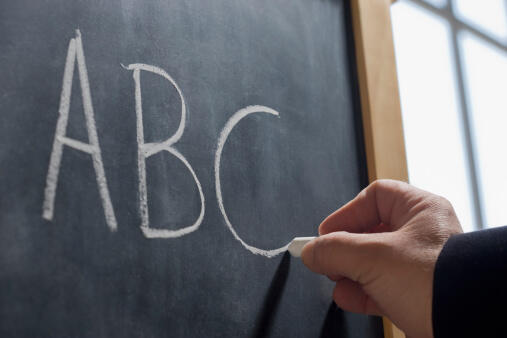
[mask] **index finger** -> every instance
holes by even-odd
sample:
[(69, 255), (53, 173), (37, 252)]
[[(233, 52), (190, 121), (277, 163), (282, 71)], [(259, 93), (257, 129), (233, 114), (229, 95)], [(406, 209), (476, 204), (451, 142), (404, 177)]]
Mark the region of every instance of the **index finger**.
[(391, 180), (379, 180), (372, 183), (358, 194), (355, 198), (339, 209), (327, 217), (319, 226), (319, 234), (321, 235), (338, 231), (345, 231), (355, 233), (362, 233), (371, 231), (382, 223), (385, 229), (392, 231), (401, 227), (404, 223), (410, 210), (410, 206), (420, 200), (424, 192), (403, 182)]

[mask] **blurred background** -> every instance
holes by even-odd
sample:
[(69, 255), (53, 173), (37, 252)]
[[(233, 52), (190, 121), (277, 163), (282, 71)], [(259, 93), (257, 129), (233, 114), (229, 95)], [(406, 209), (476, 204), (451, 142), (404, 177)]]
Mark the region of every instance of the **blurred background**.
[(465, 231), (507, 225), (507, 0), (398, 0), (391, 7), (392, 19), (410, 183), (419, 187), (444, 196), (452, 202)]

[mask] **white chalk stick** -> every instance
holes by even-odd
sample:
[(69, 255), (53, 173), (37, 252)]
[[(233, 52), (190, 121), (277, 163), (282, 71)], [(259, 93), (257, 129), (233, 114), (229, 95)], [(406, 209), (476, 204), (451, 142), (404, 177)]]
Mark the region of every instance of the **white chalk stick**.
[(302, 250), (305, 244), (312, 240), (316, 238), (317, 237), (295, 237), (290, 243), (288, 247), (288, 250), (290, 254), (294, 257), (300, 257), (301, 255)]

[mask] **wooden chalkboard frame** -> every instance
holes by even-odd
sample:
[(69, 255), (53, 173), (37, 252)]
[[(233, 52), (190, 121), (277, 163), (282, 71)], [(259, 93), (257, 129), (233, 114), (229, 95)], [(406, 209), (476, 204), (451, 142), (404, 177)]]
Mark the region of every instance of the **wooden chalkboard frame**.
[[(351, 0), (352, 20), (362, 117), (368, 176), (370, 183), (376, 179), (387, 178), (408, 181), (408, 175), (397, 77), (390, 14), (391, 0)], [(383, 318), (384, 334), (385, 338), (401, 338), (405, 335), (388, 318)]]

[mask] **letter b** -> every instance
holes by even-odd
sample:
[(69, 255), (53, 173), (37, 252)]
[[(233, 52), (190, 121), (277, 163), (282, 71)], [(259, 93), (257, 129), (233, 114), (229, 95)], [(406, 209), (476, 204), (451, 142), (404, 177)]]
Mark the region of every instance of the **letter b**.
[[(185, 128), (186, 116), (186, 107), (184, 98), (180, 89), (176, 82), (162, 69), (154, 66), (142, 64), (131, 64), (124, 68), (129, 70), (133, 70), (133, 76), (135, 84), (135, 100), (138, 152), (139, 197), (139, 208), (141, 219), (141, 228), (144, 235), (148, 238), (174, 238), (182, 236), (197, 230), (203, 219), (205, 211), (205, 200), (201, 185), (193, 169), (184, 156), (173, 146), (181, 137)], [(200, 213), (196, 221), (191, 225), (175, 230), (151, 228), (149, 222), (149, 213), (147, 193), (146, 172), (146, 159), (164, 150), (172, 154), (184, 164), (191, 174), (197, 186), (199, 192), (201, 203), (201, 208)], [(141, 70), (153, 73), (163, 77), (167, 80), (174, 86), (178, 93), (181, 101), (181, 118), (179, 126), (176, 132), (169, 138), (162, 142), (144, 143), (144, 136), (141, 87), (140, 78), (140, 74)]]

